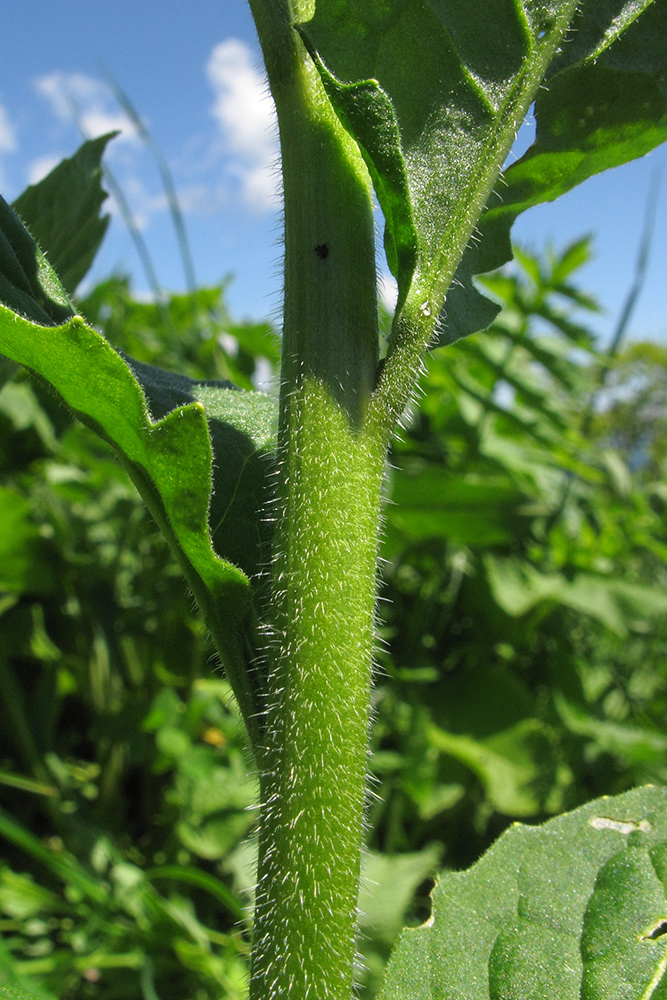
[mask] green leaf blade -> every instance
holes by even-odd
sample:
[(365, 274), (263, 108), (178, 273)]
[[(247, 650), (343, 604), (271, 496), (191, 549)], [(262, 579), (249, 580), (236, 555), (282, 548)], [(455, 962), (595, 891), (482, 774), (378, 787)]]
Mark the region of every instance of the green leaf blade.
[(55, 272), (17, 215), (0, 195), (0, 301), (15, 311), (44, 325), (51, 325), (62, 323), (73, 314), (73, 308)]
[[(483, 0), (461, 6), (433, 0), (398, 0), (382, 5), (361, 5), (353, 0), (323, 0), (301, 31), (317, 61), (334, 106), (343, 122), (370, 159), (379, 199), (384, 185), (399, 195), (398, 172), (405, 176), (403, 188), (417, 240), (417, 266), (413, 283), (422, 299), (432, 297), (436, 310), (467, 242), (516, 131), (566, 29), (576, 6), (568, 0), (547, 9), (537, 2), (519, 6), (508, 0), (492, 5)], [(363, 101), (372, 84), (380, 92), (396, 123), (395, 129), (384, 128), (390, 112), (383, 112), (379, 129), (373, 120), (380, 102)], [(398, 212), (385, 213), (390, 245), (402, 245)], [(399, 300), (406, 299), (410, 270), (405, 267), (399, 279)]]
[[(591, 0), (579, 6), (566, 0), (550, 4), (479, 1), (456, 6), (439, 0), (394, 0), (386, 4), (360, 4), (354, 0), (319, 0), (313, 18), (300, 27), (337, 114), (364, 153), (385, 216), (388, 265), (399, 282), (399, 312), (412, 288), (415, 298), (411, 308), (437, 312), (448, 288), (439, 343), (445, 344), (491, 324), (499, 309), (473, 286), (473, 277), (497, 268), (511, 258), (510, 228), (517, 216), (530, 206), (554, 199), (596, 173), (645, 154), (667, 138), (666, 91), (663, 75), (667, 30), (664, 8), (655, 0), (622, 3), (611, 0)], [(537, 139), (531, 149), (497, 181), (498, 174), (531, 101), (536, 98)], [(471, 237), (485, 203), (488, 209), (479, 227), (482, 239)], [(538, 89), (547, 75), (549, 88)]]
[(231, 382), (195, 379), (169, 372), (124, 356), (142, 389), (153, 419), (161, 420), (178, 408), (199, 404), (204, 407), (214, 455), (213, 488), (208, 515), (215, 549), (218, 555), (241, 568), (251, 579), (262, 571), (270, 539), (270, 525), (261, 515), (269, 495), (277, 433), (277, 405), (274, 399), (260, 392), (239, 390)]
[[(244, 635), (251, 613), (250, 580), (240, 567), (221, 557), (213, 548), (209, 520), (211, 498), (213, 454), (205, 407), (195, 396), (198, 392), (214, 410), (215, 435), (230, 459), (226, 467), (219, 467), (226, 453), (218, 454), (218, 480), (241, 508), (248, 507), (248, 497), (238, 480), (259, 449), (245, 433), (256, 410), (259, 414), (259, 439), (267, 448), (272, 439), (269, 407), (276, 408), (263, 397), (260, 404), (246, 399), (246, 406), (225, 405), (225, 399), (236, 399), (246, 393), (163, 373), (149, 366), (137, 366), (139, 370), (150, 368), (151, 376), (146, 378), (148, 399), (156, 400), (163, 416), (157, 421), (152, 420), (142, 388), (129, 365), (103, 338), (76, 316), (60, 327), (39, 326), (0, 305), (0, 350), (50, 383), (74, 413), (116, 447), (128, 471), (174, 551), (213, 634), (246, 720), (254, 720), (258, 705), (244, 666)], [(260, 545), (255, 537), (251, 539), (249, 562), (259, 558)], [(218, 538), (226, 538), (227, 519), (220, 515)], [(260, 527), (253, 523), (253, 513), (245, 510), (256, 536)], [(222, 500), (229, 508), (230, 502), (221, 485)], [(262, 478), (257, 488), (261, 494), (266, 482)], [(234, 426), (236, 410), (240, 429)], [(267, 466), (260, 466), (265, 478)], [(238, 550), (247, 553), (248, 545)]]
[(490, 197), (480, 225), (480, 240), (469, 245), (458, 269), (443, 312), (444, 331), (440, 343), (450, 343), (488, 325), (489, 303), (472, 285), (472, 276), (496, 269), (511, 259), (510, 229), (519, 214), (533, 206), (552, 201), (594, 175), (646, 154), (667, 139), (667, 87), (664, 80), (664, 52), (667, 47), (667, 15), (663, 4), (650, 0), (621, 4), (605, 0), (587, 0), (581, 7), (548, 73), (548, 86), (538, 92), (535, 103), (536, 140), (526, 153), (502, 175)]
[(664, 995), (667, 937), (661, 933), (667, 906), (664, 886), (667, 831), (667, 789), (650, 787), (600, 799), (536, 828), (514, 824), (468, 872), (443, 873), (433, 894), (433, 917), (417, 931), (404, 931), (390, 962), (380, 1000), (436, 1000), (445, 997), (460, 1000), (529, 1000), (547, 996), (556, 1000), (646, 1000)]
[(102, 172), (101, 159), (108, 143), (117, 133), (113, 132), (85, 142), (71, 158), (64, 159), (40, 182), (27, 188), (15, 201), (12, 207), (22, 220), (60, 278), (65, 289), (71, 294), (88, 271), (105, 235), (109, 222), (109, 215), (100, 215), (100, 208), (108, 195), (101, 185)]
[(584, 969), (581, 993), (582, 1000), (626, 1000), (648, 1000), (662, 996), (667, 986), (667, 897), (663, 880), (666, 845), (662, 844), (650, 851), (641, 846), (630, 846), (610, 859), (600, 872), (585, 915), (581, 947)]

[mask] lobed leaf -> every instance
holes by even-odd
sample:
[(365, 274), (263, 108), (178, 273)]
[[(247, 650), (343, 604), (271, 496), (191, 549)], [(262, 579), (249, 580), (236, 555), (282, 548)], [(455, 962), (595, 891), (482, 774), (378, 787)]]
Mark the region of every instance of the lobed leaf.
[(565, 1000), (637, 1000), (661, 996), (667, 986), (667, 789), (648, 787), (610, 798), (599, 799), (536, 828), (514, 824), (468, 872), (442, 873), (434, 891), (432, 918), (419, 929), (404, 931), (390, 961), (380, 1000), (443, 1000), (535, 1000), (536, 996)]
[(419, 296), (437, 307), (449, 283), (520, 124), (576, 9), (574, 0), (545, 4), (536, 0), (474, 0), (463, 5), (434, 0), (393, 0), (363, 4), (357, 0), (319, 0), (312, 19), (300, 27), (336, 112), (359, 145), (367, 161), (385, 217), (389, 263), (399, 282), (399, 306), (406, 296), (414, 272)]
[[(359, 146), (367, 162), (385, 218), (387, 259), (399, 286), (399, 311), (412, 285), (425, 309), (438, 308), (449, 285), (441, 344), (489, 326), (499, 309), (473, 286), (472, 276), (497, 268), (512, 257), (509, 231), (515, 218), (528, 207), (555, 198), (593, 174), (642, 155), (667, 138), (663, 52), (667, 46), (667, 16), (660, 0), (587, 0), (582, 4), (561, 0), (545, 4), (539, 0), (477, 0), (460, 5), (437, 0), (394, 0), (361, 4), (359, 0), (318, 0), (313, 18), (299, 27), (337, 114)], [(498, 175), (529, 105), (534, 99), (538, 133), (532, 148), (497, 181)], [(488, 208), (478, 233), (466, 249), (487, 199)], [(538, 89), (547, 75), (549, 88)]]
[(109, 215), (100, 216), (100, 207), (108, 196), (101, 185), (102, 174), (101, 159), (108, 143), (117, 133), (113, 132), (83, 143), (71, 158), (64, 159), (40, 182), (27, 188), (11, 205), (23, 222), (57, 274), (67, 292), (71, 294), (88, 271), (105, 235), (109, 222)]
[(209, 521), (215, 549), (218, 555), (237, 565), (251, 578), (256, 578), (263, 567), (269, 543), (269, 524), (261, 515), (269, 493), (268, 479), (271, 472), (277, 433), (277, 407), (274, 399), (261, 392), (240, 390), (228, 381), (195, 379), (163, 370), (123, 355), (142, 388), (153, 420), (160, 420), (179, 407), (197, 402), (204, 406), (213, 450), (213, 487), (209, 510)]
[(667, 9), (659, 0), (586, 0), (579, 9), (548, 73), (548, 86), (538, 91), (535, 102), (536, 139), (527, 152), (498, 179), (479, 227), (479, 238), (467, 248), (446, 301), (441, 342), (449, 343), (487, 325), (496, 310), (472, 285), (472, 276), (495, 269), (511, 259), (510, 229), (519, 214), (532, 206), (554, 200), (593, 175), (643, 155), (667, 139), (667, 88), (664, 77), (664, 53), (667, 48)]
[[(211, 630), (246, 718), (251, 720), (256, 710), (253, 691), (243, 665), (243, 634), (251, 610), (249, 577), (237, 566), (214, 551), (209, 524), (209, 507), (215, 514), (215, 537), (221, 550), (234, 553), (250, 572), (257, 570), (261, 538), (258, 512), (266, 469), (258, 454), (271, 443), (273, 403), (260, 393), (243, 393), (223, 383), (198, 382), (134, 362), (131, 367), (104, 339), (76, 316), (60, 327), (42, 327), (0, 305), (0, 350), (51, 384), (74, 413), (115, 446), (125, 466), (175, 552)], [(211, 508), (213, 454), (206, 413), (208, 409), (218, 452), (216, 456), (217, 498)], [(145, 395), (135, 373), (139, 374), (146, 388)], [(148, 407), (155, 408), (155, 420)]]

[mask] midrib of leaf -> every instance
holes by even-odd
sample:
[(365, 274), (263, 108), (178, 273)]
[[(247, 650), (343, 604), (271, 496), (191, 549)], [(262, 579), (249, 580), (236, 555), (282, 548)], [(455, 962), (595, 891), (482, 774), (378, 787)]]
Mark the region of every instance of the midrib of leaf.
[(650, 982), (639, 1000), (649, 1000), (654, 994), (656, 990), (663, 980), (664, 975), (667, 968), (667, 946)]
[[(382, 426), (388, 436), (409, 398), (425, 352), (431, 340), (448, 290), (493, 189), (525, 115), (573, 18), (577, 5), (576, 0), (567, 0), (542, 37), (535, 37), (536, 29), (531, 27), (523, 6), (514, 5), (516, 30), (520, 32), (524, 57), (519, 69), (503, 86), (504, 91), (491, 122), (482, 124), (479, 144), (471, 137), (474, 146), (466, 181), (455, 192), (455, 200), (450, 210), (448, 185), (461, 180), (461, 174), (443, 172), (435, 177), (432, 196), (421, 188), (425, 157), (433, 155), (432, 140), (439, 134), (431, 127), (422, 128), (421, 137), (407, 148), (401, 142), (401, 152), (408, 179), (408, 192), (418, 245), (416, 266), (409, 280), (409, 290), (399, 282), (399, 308), (395, 316), (388, 354), (369, 414), (370, 421)], [(479, 106), (480, 93), (477, 81), (473, 83), (451, 33), (445, 28), (448, 48), (456, 53), (458, 78), (462, 89), (454, 96), (454, 107), (464, 110), (471, 97)], [(447, 130), (439, 133), (447, 153), (454, 154), (463, 137), (452, 132), (447, 150)], [(444, 223), (435, 242), (433, 221), (429, 216), (427, 201), (432, 198), (434, 220), (440, 218)], [(484, 108), (488, 108), (489, 88), (487, 84)]]
[[(435, 256), (425, 272), (421, 286), (416, 275), (413, 281), (419, 299), (418, 308), (424, 300), (422, 289), (434, 300), (430, 310), (439, 310), (460, 259), (499, 175), (502, 164), (511, 147), (523, 119), (571, 21), (577, 6), (576, 0), (571, 0), (552, 26), (548, 40), (536, 47), (531, 37), (523, 4), (515, 7), (527, 32), (531, 55), (508, 88), (506, 97), (501, 101), (495, 114), (495, 122), (486, 141), (482, 143), (477, 158), (477, 166), (472, 172), (470, 183), (457, 199), (458, 205), (451, 222), (443, 234), (440, 253)], [(406, 312), (415, 304), (410, 293), (406, 305)], [(460, 58), (459, 63), (467, 79), (470, 75)], [(474, 90), (477, 94), (480, 88), (475, 84)]]
[(616, 41), (620, 38), (623, 33), (637, 20), (655, 0), (632, 0), (624, 8), (612, 21), (596, 49), (592, 51), (585, 61), (593, 62)]

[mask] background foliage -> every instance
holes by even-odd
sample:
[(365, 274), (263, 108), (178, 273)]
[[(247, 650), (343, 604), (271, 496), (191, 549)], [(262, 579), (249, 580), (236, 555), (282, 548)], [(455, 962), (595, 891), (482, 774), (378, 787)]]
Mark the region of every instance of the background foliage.
[[(586, 328), (586, 315), (599, 307), (578, 287), (577, 272), (591, 250), (587, 240), (537, 257), (516, 248), (514, 267), (484, 280), (503, 309), (490, 331), (433, 353), (390, 460), (384, 546), (385, 568), (371, 766), (376, 779), (369, 811), (361, 974), (367, 993), (376, 992), (387, 955), (407, 913), (414, 922), (428, 914), (429, 878), (439, 865), (456, 869), (470, 864), (514, 818), (534, 823), (599, 795), (665, 779), (667, 673), (664, 612), (667, 608), (666, 352), (656, 344), (632, 344), (608, 366)], [(7, 369), (0, 395), (0, 907), (0, 967), (6, 987), (29, 983), (60, 1000), (243, 996), (251, 900), (255, 787), (241, 721), (175, 562), (107, 445), (68, 417), (41, 385)], [(91, 290), (78, 306), (115, 346), (140, 360), (198, 378), (226, 378), (245, 388), (275, 369), (279, 353), (269, 325), (233, 322), (225, 307), (224, 285), (150, 305), (134, 300), (128, 280), (116, 275)]]

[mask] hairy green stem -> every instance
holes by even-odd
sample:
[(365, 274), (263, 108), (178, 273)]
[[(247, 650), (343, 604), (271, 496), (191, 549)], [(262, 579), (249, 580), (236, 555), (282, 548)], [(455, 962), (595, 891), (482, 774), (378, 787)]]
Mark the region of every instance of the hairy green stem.
[(278, 115), (282, 150), (285, 209), (285, 290), (277, 510), (271, 638), (268, 651), (269, 679), (262, 758), (259, 863), (251, 987), (251, 1000), (285, 997), (349, 1000), (352, 988), (366, 777), (380, 494), (384, 463), (384, 435), (368, 431), (365, 419), (376, 376), (378, 353), (372, 188), (357, 148), (335, 117), (312, 63), (291, 24), (292, 11), (288, 3), (252, 1)]

